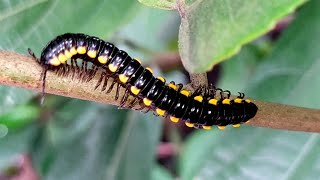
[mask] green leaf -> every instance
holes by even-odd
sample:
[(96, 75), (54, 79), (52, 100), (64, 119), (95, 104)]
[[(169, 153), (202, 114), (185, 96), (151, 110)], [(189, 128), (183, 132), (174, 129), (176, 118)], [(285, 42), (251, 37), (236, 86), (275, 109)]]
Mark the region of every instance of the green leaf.
[[(143, 54), (140, 49), (140, 55), (144, 56), (148, 55), (154, 56), (154, 51), (159, 52), (168, 51), (168, 41), (176, 41), (177, 39), (179, 24), (178, 26), (179, 17), (175, 12), (149, 8), (145, 7), (146, 8), (142, 8), (138, 15), (119, 32), (118, 36), (125, 40), (129, 40), (137, 45), (142, 48)], [(135, 57), (133, 52), (139, 50), (138, 48), (133, 48), (129, 51), (131, 56)], [(145, 64), (148, 58), (139, 57)]]
[(318, 151), (317, 148), (320, 144), (320, 139), (318, 134), (313, 134), (283, 131), (249, 127), (242, 127), (238, 129), (228, 129), (222, 132), (216, 129), (211, 131), (197, 131), (189, 140), (186, 146), (180, 163), (181, 175), (181, 179), (272, 179), (277, 179), (281, 177), (285, 179), (295, 177), (294, 179), (316, 179), (318, 174), (317, 170), (310, 167), (315, 167), (319, 166), (319, 159), (317, 155)]
[(209, 1), (194, 1), (189, 4), (182, 5), (183, 9), (180, 13), (182, 17), (179, 36), (179, 49), (185, 68), (190, 72), (203, 72), (211, 69), (216, 64), (230, 57), (239, 51), (244, 44), (249, 42), (262, 35), (272, 28), (279, 19), (291, 12), (298, 6), (305, 2), (305, 0), (288, 0), (266, 1), (261, 2), (246, 0), (248, 1), (238, 0), (231, 1), (223, 0), (211, 0)]
[(15, 158), (16, 157), (22, 153), (27, 153), (32, 145), (33, 145), (33, 141), (36, 136), (37, 136), (38, 129), (35, 125), (31, 125), (24, 128), (21, 128), (15, 131), (11, 131), (9, 130), (7, 135), (4, 137), (0, 138), (0, 170), (3, 169), (9, 165), (10, 165), (10, 163), (14, 162)]
[[(228, 128), (224, 131), (197, 131), (187, 142), (180, 163), (181, 175), (182, 179), (190, 179), (194, 178), (203, 179), (303, 179), (317, 179), (319, 172), (315, 167), (320, 167), (320, 158), (317, 154), (319, 153), (320, 139), (320, 135), (315, 133), (293, 132), (253, 127), (241, 127), (238, 129), (232, 128)], [(293, 104), (300, 106), (305, 106), (315, 108), (320, 108), (318, 93), (320, 89), (320, 78), (318, 74), (320, 58), (320, 36), (318, 35), (320, 31), (319, 11), (320, 1), (315, 0), (310, 2), (300, 10), (296, 19), (284, 33), (268, 56), (264, 58), (255, 73), (251, 75), (248, 81), (251, 85), (246, 87), (249, 91), (247, 95), (262, 99)], [(241, 52), (243, 57), (249, 52)], [(251, 58), (256, 59), (253, 55)]]
[(118, 28), (131, 18), (134, 17), (138, 7), (136, 2), (131, 0), (117, 1), (119, 0), (108, 0), (99, 2), (93, 1), (87, 1), (59, 0), (55, 1), (33, 0), (28, 0), (26, 1), (19, 1), (1, 2), (0, 20), (2, 27), (0, 30), (0, 38), (1, 40), (0, 49), (8, 49), (26, 53), (26, 49), (29, 47), (37, 52), (39, 52), (51, 39), (60, 34), (68, 32), (80, 32), (92, 35), (95, 35), (102, 38), (106, 38), (113, 34)]
[(1, 86), (0, 87), (0, 115), (12, 110), (11, 108), (17, 106), (15, 105), (24, 104), (28, 101), (33, 97), (35, 93), (31, 92), (31, 91), (13, 87)]
[(40, 113), (40, 108), (33, 105), (21, 105), (16, 107), (9, 112), (5, 114), (0, 116), (0, 124), (6, 125), (9, 130), (15, 130), (25, 126), (35, 121), (38, 117)]
[(224, 61), (221, 65), (221, 78), (219, 79), (217, 87), (224, 89), (227, 89), (234, 93), (241, 92), (245, 90), (253, 73), (255, 69), (258, 64), (259, 58), (259, 54), (260, 54), (255, 45), (250, 44), (242, 48), (241, 52), (230, 59), (226, 61)]
[(173, 1), (171, 0), (137, 0), (141, 3), (145, 5), (153, 7), (167, 10), (171, 10), (175, 8), (175, 4), (174, 0)]
[(173, 178), (171, 174), (163, 167), (159, 165), (155, 165), (155, 168), (153, 168), (152, 176), (152, 180), (173, 180)]
[[(81, 32), (98, 36), (102, 38), (106, 38), (113, 34), (116, 30), (131, 18), (138, 12), (139, 7), (135, 1), (129, 0), (117, 1), (119, 0), (108, 0), (100, 2), (92, 1), (88, 1), (58, 0), (54, 1), (36, 0), (16, 1), (0, 1), (0, 21), (1, 25), (0, 32), (0, 49), (13, 50), (17, 52), (26, 54), (28, 46), (39, 56), (41, 50), (51, 39), (60, 34), (68, 32)], [(11, 109), (10, 108), (18, 104), (22, 104), (28, 101), (35, 94), (30, 91), (2, 86), (0, 88), (0, 114)]]
[(32, 151), (32, 156), (39, 171), (45, 179), (150, 179), (154, 160), (154, 154), (160, 132), (160, 120), (151, 114), (141, 114), (131, 111), (121, 110), (108, 106), (77, 100), (71, 100), (65, 104), (61, 104), (59, 108), (50, 123), (45, 129), (44, 134)]
[(299, 13), (299, 15), (283, 35), (274, 48), (274, 50), (258, 67), (250, 80), (249, 92), (250, 96), (258, 98), (261, 100), (266, 100), (275, 102), (279, 102), (301, 106), (316, 108), (320, 108), (320, 104), (318, 100), (317, 95), (320, 90), (320, 79), (318, 73), (320, 66), (320, 43), (319, 45), (320, 38), (319, 34), (320, 30), (320, 23), (319, 21), (320, 13), (318, 8), (320, 4), (319, 1), (311, 1)]

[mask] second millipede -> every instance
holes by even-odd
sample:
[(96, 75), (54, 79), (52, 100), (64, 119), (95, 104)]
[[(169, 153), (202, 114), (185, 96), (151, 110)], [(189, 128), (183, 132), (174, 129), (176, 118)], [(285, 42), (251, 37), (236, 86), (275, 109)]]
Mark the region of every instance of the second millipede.
[[(247, 122), (256, 115), (258, 109), (256, 105), (248, 99), (244, 99), (244, 94), (240, 92), (238, 97), (231, 99), (229, 91), (224, 91), (210, 85), (207, 87), (200, 87), (192, 93), (184, 89), (182, 84), (176, 84), (173, 82), (167, 83), (163, 77), (154, 77), (152, 70), (149, 68), (144, 68), (139, 60), (131, 57), (124, 51), (119, 49), (112, 44), (95, 37), (83, 34), (66, 33), (55, 38), (43, 49), (39, 60), (29, 48), (29, 52), (43, 68), (43, 94), (45, 85), (47, 71), (54, 71), (60, 75), (64, 75), (72, 73), (72, 77), (76, 74), (83, 81), (90, 81), (96, 74), (97, 70), (103, 70), (95, 89), (102, 85), (102, 91), (106, 90), (108, 78), (114, 78), (107, 92), (110, 92), (115, 84), (117, 87), (117, 91), (115, 99), (118, 99), (118, 90), (119, 86), (126, 88), (125, 93), (121, 99), (120, 106), (124, 107), (129, 95), (135, 96), (134, 100), (126, 107), (131, 108), (137, 103), (142, 102), (142, 109), (146, 107), (150, 110), (154, 111), (157, 115), (167, 117), (173, 122), (184, 121), (187, 126), (209, 130), (214, 126), (218, 126), (219, 129), (224, 129), (228, 124), (238, 128), (242, 124)], [(78, 58), (82, 60), (82, 64), (79, 66)]]

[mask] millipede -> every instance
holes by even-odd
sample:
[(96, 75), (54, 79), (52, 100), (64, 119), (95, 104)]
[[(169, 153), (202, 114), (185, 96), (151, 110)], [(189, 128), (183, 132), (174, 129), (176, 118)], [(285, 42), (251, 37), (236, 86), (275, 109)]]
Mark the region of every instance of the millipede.
[[(102, 71), (94, 90), (101, 86), (101, 91), (111, 92), (115, 85), (117, 88), (115, 100), (119, 99), (119, 86), (125, 88), (125, 92), (122, 97), (120, 103), (120, 107), (133, 108), (138, 102), (141, 106), (140, 110), (147, 109), (147, 111), (151, 110), (158, 116), (168, 117), (172, 122), (185, 121), (185, 126), (208, 130), (217, 125), (219, 129), (224, 129), (228, 124), (238, 128), (242, 123), (246, 123), (257, 114), (258, 107), (250, 100), (244, 98), (244, 93), (240, 93), (236, 98), (231, 98), (230, 91), (219, 89), (210, 84), (206, 86), (200, 86), (194, 92), (184, 89), (182, 84), (177, 84), (174, 82), (166, 83), (165, 77), (154, 77), (152, 69), (142, 66), (140, 60), (131, 57), (124, 51), (119, 49), (113, 44), (100, 39), (96, 37), (78, 33), (66, 33), (55, 38), (44, 48), (39, 59), (35, 55), (30, 48), (29, 53), (42, 67), (43, 95), (45, 91), (46, 71), (53, 71), (59, 75), (63, 76), (68, 75), (76, 76), (82, 81), (87, 82), (97, 75), (97, 71)], [(134, 96), (133, 100), (127, 104), (126, 102), (129, 96)], [(109, 78), (114, 79), (106, 90)]]

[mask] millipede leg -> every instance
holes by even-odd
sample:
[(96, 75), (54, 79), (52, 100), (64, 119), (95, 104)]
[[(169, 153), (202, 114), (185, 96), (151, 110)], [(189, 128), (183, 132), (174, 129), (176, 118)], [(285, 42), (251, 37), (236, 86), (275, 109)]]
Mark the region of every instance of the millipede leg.
[(88, 63), (87, 59), (85, 59), (84, 70), (84, 72), (87, 72), (88, 68)]
[(117, 83), (116, 92), (115, 97), (115, 101), (117, 101), (119, 97), (119, 89), (121, 84), (119, 83)]
[(75, 74), (77, 70), (76, 67), (77, 65), (74, 58), (71, 58), (71, 67), (70, 65), (72, 72), (71, 78), (74, 79)]
[(61, 77), (62, 76), (63, 76), (64, 67), (62, 66), (56, 67), (59, 69), (56, 70), (56, 74)]
[(48, 67), (49, 66), (45, 66), (43, 69), (42, 74), (41, 72), (42, 84), (42, 94), (40, 104), (43, 105), (45, 97), (45, 90), (46, 82), (46, 78)]
[(66, 63), (66, 65), (65, 63), (67, 74), (66, 72), (67, 77), (68, 75), (69, 77), (72, 72), (71, 66), (70, 65)]
[(96, 90), (101, 84), (101, 83), (105, 76), (106, 75), (105, 72), (102, 72), (100, 77), (96, 85), (95, 86), (94, 90)]
[(81, 67), (81, 71), (83, 71), (85, 62), (85, 60), (82, 60)]
[(219, 88), (216, 89), (216, 90), (221, 92), (219, 92), (220, 96), (220, 100), (221, 99), (225, 98), (223, 96), (223, 90)]
[(194, 124), (194, 128), (197, 129), (202, 129), (202, 126), (198, 124)]
[(153, 115), (158, 117), (160, 115), (155, 112), (153, 112)]
[(91, 69), (88, 68), (87, 71), (86, 71), (84, 76), (83, 79), (84, 82), (89, 82), (90, 80), (91, 78), (92, 80), (92, 76), (94, 72), (94, 67)]
[[(136, 97), (135, 97), (128, 106), (129, 109), (131, 109), (138, 103), (140, 99), (139, 99)], [(136, 109), (135, 108), (135, 110), (136, 110)]]
[(148, 106), (146, 111), (141, 111), (146, 108), (146, 107), (143, 102), (139, 99), (141, 101), (136, 101), (139, 102), (140, 108), (134, 110), (140, 111), (144, 113), (145, 113), (149, 112), (150, 108), (148, 108)]
[(61, 70), (61, 76), (65, 76), (67, 74), (66, 65), (67, 64), (62, 64), (61, 67), (62, 67)]
[(182, 90), (183, 86), (183, 84), (179, 83), (178, 85), (177, 83), (177, 88), (178, 86), (177, 91), (180, 92)]
[(204, 90), (204, 91), (203, 95), (204, 99), (209, 100), (210, 98), (209, 93), (210, 95), (209, 90), (209, 88), (205, 87)]
[[(143, 104), (143, 102), (140, 102), (140, 106), (141, 106), (141, 112), (143, 112), (143, 113), (148, 113), (151, 110), (151, 107), (150, 106), (148, 107)], [(145, 109), (144, 111), (142, 111), (143, 109)], [(146, 109), (145, 108), (146, 108)]]
[[(85, 63), (84, 72), (84, 77), (86, 77), (87, 76), (89, 72), (88, 63), (88, 59), (85, 59)], [(84, 79), (85, 81), (85, 78)]]
[(113, 81), (106, 93), (110, 93), (112, 90), (116, 82), (116, 80), (114, 78)]
[(196, 96), (201, 95), (203, 87), (201, 86), (200, 86), (192, 93), (191, 98), (194, 98)]
[(122, 98), (120, 102), (120, 107), (122, 108), (126, 107), (124, 106), (129, 96), (130, 95), (129, 90), (127, 87)]
[(245, 95), (244, 93), (238, 92), (239, 94), (238, 98), (242, 99), (246, 96)]
[(87, 61), (83, 60), (82, 61), (79, 74), (78, 78), (79, 76), (79, 81), (82, 81), (82, 78), (84, 73), (84, 69), (86, 62)]
[(83, 76), (83, 82), (88, 82), (88, 80), (90, 77), (93, 70), (92, 69), (88, 69), (87, 73), (86, 71), (84, 78)]
[(84, 82), (88, 72), (86, 71), (88, 71), (87, 67), (88, 63), (86, 60), (83, 60), (82, 67), (81, 77), (81, 81)]
[(216, 87), (212, 86), (212, 83), (209, 88), (209, 96), (210, 96), (214, 98), (216, 95)]
[(79, 67), (77, 62), (75, 58), (72, 58), (73, 61), (77, 72), (78, 74), (80, 71), (80, 67)]
[(209, 100), (213, 98), (215, 98), (216, 92), (216, 88), (214, 86), (210, 86), (209, 84), (209, 87), (205, 87), (204, 98), (207, 98), (205, 99)]
[(102, 91), (105, 91), (106, 88), (108, 83), (109, 76), (106, 74), (105, 73), (104, 82), (102, 88), (101, 92)]
[(222, 92), (227, 94), (227, 98), (229, 99), (231, 95), (231, 92), (228, 90), (226, 90)]
[(66, 71), (67, 71), (66, 75), (69, 76), (70, 76), (70, 75), (72, 72), (71, 66), (68, 64), (66, 64)]
[(90, 74), (88, 78), (87, 77), (87, 82), (88, 82), (93, 79), (94, 75), (95, 77), (97, 70), (98, 72), (98, 67), (96, 66), (94, 66), (92, 70), (91, 69)]

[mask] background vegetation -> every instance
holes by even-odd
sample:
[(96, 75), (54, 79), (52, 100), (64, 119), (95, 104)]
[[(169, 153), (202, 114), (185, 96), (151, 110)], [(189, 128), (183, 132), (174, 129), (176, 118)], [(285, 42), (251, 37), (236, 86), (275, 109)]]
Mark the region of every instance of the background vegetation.
[[(146, 63), (152, 64), (156, 54), (162, 54), (169, 51), (177, 54), (179, 48), (184, 64), (189, 73), (209, 70), (214, 64), (230, 58), (214, 68), (215, 84), (224, 89), (229, 89), (233, 92), (243, 91), (249, 96), (256, 99), (313, 108), (320, 108), (319, 98), (320, 80), (318, 73), (320, 66), (320, 10), (320, 1), (314, 0), (307, 2), (300, 0), (282, 0), (266, 2), (250, 1), (198, 1), (190, 0), (173, 2), (169, 1), (139, 0), (145, 5), (130, 0), (85, 1), (49, 1), (37, 0), (21, 1), (17, 0), (9, 1), (1, 0), (0, 5), (0, 49), (10, 50), (25, 54), (28, 46), (38, 55), (47, 42), (59, 34), (66, 32), (82, 32), (100, 37), (113, 42), (130, 53), (134, 57), (138, 57)], [(31, 157), (33, 169), (44, 179), (173, 179), (177, 177), (187, 179), (318, 179), (320, 168), (319, 146), (320, 139), (318, 134), (277, 130), (246, 126), (237, 129), (228, 128), (224, 131), (215, 130), (209, 131), (194, 131), (148, 114), (118, 109), (112, 106), (56, 96), (47, 96), (45, 107), (39, 107), (37, 93), (12, 87), (0, 86), (0, 178), (16, 177), (26, 165), (20, 160)], [(186, 79), (181, 71), (172, 69), (164, 75), (169, 79), (183, 83)], [(279, 20), (290, 12), (294, 12), (268, 33)], [(244, 46), (239, 53), (232, 57), (240, 47), (260, 36), (260, 38)], [(174, 11), (165, 11), (160, 9), (168, 9)], [(146, 4), (157, 8), (150, 8)], [(294, 11), (301, 4), (301, 8)]]

